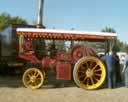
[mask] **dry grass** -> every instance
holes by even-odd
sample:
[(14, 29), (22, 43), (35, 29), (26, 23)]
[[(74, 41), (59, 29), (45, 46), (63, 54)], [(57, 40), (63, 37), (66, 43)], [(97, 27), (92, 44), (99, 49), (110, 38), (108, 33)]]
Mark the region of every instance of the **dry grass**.
[(12, 77), (13, 78), (4, 77), (0, 77), (0, 102), (128, 102), (128, 89), (124, 87), (122, 87), (114, 89), (109, 89), (105, 88), (105, 89), (94, 90), (92, 91), (84, 90), (80, 88), (74, 87), (76, 86), (71, 87), (59, 88), (52, 88), (50, 85), (44, 86), (40, 89), (36, 90), (32, 90), (28, 89), (23, 86), (21, 81), (20, 78), (16, 78)]

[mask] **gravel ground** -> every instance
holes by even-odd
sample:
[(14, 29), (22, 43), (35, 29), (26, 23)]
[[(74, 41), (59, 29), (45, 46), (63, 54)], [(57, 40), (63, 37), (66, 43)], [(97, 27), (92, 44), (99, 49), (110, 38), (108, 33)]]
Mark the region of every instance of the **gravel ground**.
[(21, 78), (15, 77), (0, 77), (0, 102), (128, 102), (128, 88), (122, 87), (117, 88), (113, 89), (109, 89), (105, 88), (97, 90), (90, 91), (86, 90), (84, 90), (80, 88), (73, 86), (61, 88), (52, 88), (52, 86), (48, 85), (43, 85), (41, 89), (35, 90), (28, 89), (23, 86), (21, 80)]

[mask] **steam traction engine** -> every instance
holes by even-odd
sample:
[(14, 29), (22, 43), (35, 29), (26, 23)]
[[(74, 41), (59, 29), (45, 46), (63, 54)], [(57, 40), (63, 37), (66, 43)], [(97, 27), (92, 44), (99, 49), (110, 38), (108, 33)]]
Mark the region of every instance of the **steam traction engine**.
[[(84, 89), (88, 89), (90, 90), (99, 88), (104, 83), (106, 76), (106, 69), (104, 65), (100, 59), (96, 56), (96, 53), (94, 49), (90, 47), (75, 46), (68, 51), (59, 51), (58, 49), (54, 50), (52, 50), (56, 48), (54, 43), (53, 45), (46, 50), (46, 46), (44, 46), (44, 40), (55, 40), (76, 41), (81, 41), (98, 42), (102, 42), (115, 39), (116, 38), (116, 34), (112, 33), (108, 33), (98, 32), (100, 33), (92, 32), (73, 31), (57, 30), (48, 29), (28, 28), (23, 28), (18, 27), (20, 28), (16, 28), (16, 36), (18, 40), (18, 44), (16, 49), (18, 49), (18, 58), (21, 59), (24, 64), (23, 68), (24, 67), (27, 67), (23, 75), (23, 82), (25, 86), (32, 89), (36, 89), (40, 87), (41, 87), (45, 80), (46, 75), (45, 72), (52, 68), (55, 70), (56, 74), (56, 79), (59, 80), (71, 80), (73, 75), (73, 78), (76, 84), (80, 87)], [(52, 56), (48, 53), (46, 55), (46, 52), (54, 53)]]
[[(93, 42), (98, 41), (105, 41), (113, 39), (116, 37), (116, 34), (110, 33), (94, 33), (88, 32), (72, 31), (52, 30), (48, 29), (22, 28), (17, 28), (16, 32), (19, 38), (19, 57), (23, 59), (32, 63), (33, 63), (33, 66), (26, 70), (23, 76), (23, 82), (25, 86), (34, 89), (38, 88), (42, 85), (45, 80), (45, 71), (49, 68), (55, 68), (56, 72), (56, 79), (61, 80), (71, 80), (72, 74), (72, 67), (73, 69), (73, 78), (76, 84), (80, 87), (86, 89), (94, 89), (98, 88), (103, 84), (106, 77), (106, 72), (105, 67), (101, 60), (97, 57), (96, 58), (96, 53), (93, 48), (83, 47), (79, 46), (75, 46), (71, 51), (66, 52), (57, 50), (54, 55), (53, 57), (41, 55), (44, 53), (42, 44), (44, 39), (45, 41), (46, 39), (53, 40), (60, 40), (79, 41), (89, 41)], [(50, 49), (52, 53), (53, 48), (56, 48), (54, 46)], [(38, 41), (38, 44), (34, 44), (34, 42), (37, 43)], [(42, 46), (42, 49), (38, 50), (37, 49), (41, 48)], [(39, 65), (41, 67), (36, 67)], [(40, 46), (37, 48), (35, 47)]]

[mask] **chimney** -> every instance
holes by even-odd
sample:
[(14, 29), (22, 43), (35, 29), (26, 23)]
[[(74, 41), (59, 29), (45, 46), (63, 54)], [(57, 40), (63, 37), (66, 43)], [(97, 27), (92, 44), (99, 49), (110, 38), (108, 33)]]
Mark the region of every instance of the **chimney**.
[(38, 0), (38, 8), (37, 21), (37, 28), (43, 28), (44, 27), (43, 24), (43, 19), (42, 21), (43, 17), (43, 6), (44, 0)]

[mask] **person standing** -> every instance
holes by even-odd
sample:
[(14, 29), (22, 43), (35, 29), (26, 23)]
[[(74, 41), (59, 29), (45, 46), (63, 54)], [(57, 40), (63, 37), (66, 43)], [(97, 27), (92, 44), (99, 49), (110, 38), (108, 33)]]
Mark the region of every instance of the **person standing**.
[(116, 80), (116, 84), (120, 84), (121, 83), (121, 79), (120, 66), (120, 62), (119, 57), (114, 49), (113, 50), (112, 56), (113, 58), (113, 66), (115, 69)]
[(111, 89), (116, 87), (116, 78), (115, 67), (113, 63), (114, 63), (114, 59), (112, 54), (110, 55), (106, 55), (105, 60), (107, 71), (107, 78), (108, 88), (112, 88)]
[(127, 55), (126, 55), (123, 68), (122, 73), (124, 76), (124, 83), (127, 88), (128, 88), (128, 52), (127, 50)]
[(117, 85), (117, 79), (119, 76), (118, 75), (119, 69), (120, 71), (119, 66), (120, 66), (119, 63), (119, 58), (116, 53), (116, 50), (117, 52), (115, 45), (112, 49), (112, 53), (110, 55), (108, 48), (106, 51), (106, 55), (102, 57), (103, 61), (105, 62), (107, 74), (107, 80), (108, 88), (115, 88)]

